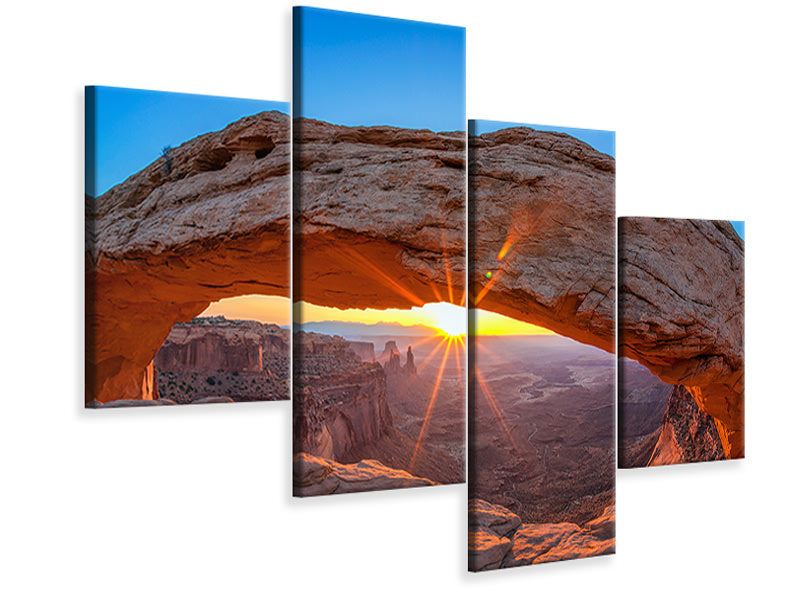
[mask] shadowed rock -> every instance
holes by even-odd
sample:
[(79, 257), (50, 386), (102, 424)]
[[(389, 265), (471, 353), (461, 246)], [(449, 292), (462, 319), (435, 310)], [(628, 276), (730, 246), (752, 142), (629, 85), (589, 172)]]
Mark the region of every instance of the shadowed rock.
[(712, 221), (623, 217), (619, 223), (620, 247), (620, 309), (619, 314), (620, 354), (638, 361), (665, 382), (685, 386), (700, 408), (715, 419), (726, 457), (735, 458), (744, 456), (744, 359), (743, 350), (744, 316), (744, 244), (728, 221)]
[(246, 117), (217, 132), (202, 135), (168, 151), (150, 165), (96, 199), (86, 197), (86, 339), (87, 403), (104, 403), (122, 398), (157, 399), (151, 361), (175, 322), (190, 320), (215, 300), (245, 294), (288, 295), (290, 145), (288, 116), (274, 111)]

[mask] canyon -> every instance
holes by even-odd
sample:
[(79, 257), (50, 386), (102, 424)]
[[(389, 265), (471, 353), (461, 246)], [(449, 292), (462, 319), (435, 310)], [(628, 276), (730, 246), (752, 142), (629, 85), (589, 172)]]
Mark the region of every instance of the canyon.
[(254, 321), (230, 320), (220, 317), (195, 318), (190, 323), (176, 323), (154, 359), (155, 375), (159, 397), (179, 403), (196, 403), (200, 398), (214, 397), (237, 401), (289, 400), (289, 331), (272, 324), (265, 324)]
[(483, 336), (474, 340), (475, 369), (470, 390), (470, 497), (484, 500), (513, 512), (526, 522), (539, 524), (569, 522), (581, 527), (598, 518), (614, 503), (615, 471), (614, 356), (605, 352), (560, 336)]
[(438, 422), (438, 427), (429, 426), (422, 439), (423, 423), (433, 384), (433, 368), (417, 373), (413, 350), (410, 344), (403, 363), (394, 341), (385, 343), (390, 350), (385, 361), (364, 361), (354, 349), (373, 348), (373, 342), (347, 340), (341, 337), (299, 330), (295, 333), (294, 426), (294, 492), (297, 496), (355, 491), (351, 486), (326, 483), (321, 485), (305, 483), (317, 479), (304, 470), (317, 468), (317, 460), (322, 460), (338, 473), (344, 473), (367, 460), (372, 468), (400, 471), (422, 486), (424, 480), (439, 484), (464, 481), (463, 394), (452, 381), (440, 384), (430, 422)]

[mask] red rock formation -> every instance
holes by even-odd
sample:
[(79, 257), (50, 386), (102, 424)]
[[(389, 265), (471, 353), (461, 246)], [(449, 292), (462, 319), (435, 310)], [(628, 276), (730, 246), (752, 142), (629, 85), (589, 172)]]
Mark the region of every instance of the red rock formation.
[(408, 346), (406, 357), (406, 362), (403, 368), (404, 373), (408, 375), (416, 375), (417, 372), (414, 360), (414, 357), (411, 346)]
[(384, 364), (394, 355), (399, 353), (399, 350), (394, 340), (390, 340), (385, 343), (384, 349), (381, 354), (378, 360)]
[(687, 463), (725, 459), (725, 454), (714, 419), (700, 410), (695, 400), (684, 386), (673, 386), (657, 442), (648, 462), (648, 466)]
[[(347, 342), (342, 338), (299, 332), (294, 336), (302, 358), (296, 362), (294, 389), (295, 400), (294, 452), (305, 452), (325, 458), (339, 460), (352, 449), (380, 439), (392, 426), (392, 418), (386, 399), (386, 376), (379, 362), (363, 363), (347, 348)], [(342, 358), (342, 351), (349, 353)]]
[(267, 112), (242, 119), (218, 132), (202, 135), (169, 151), (169, 166), (164, 156), (96, 199), (86, 198), (86, 390), (87, 406), (123, 398), (156, 399), (151, 361), (176, 322), (189, 321), (215, 300), (245, 294), (288, 295), (289, 125), (286, 114)]
[(355, 353), (359, 358), (361, 360), (365, 362), (371, 362), (375, 361), (374, 344), (370, 342), (348, 341), (349, 349)]
[(478, 571), (609, 554), (615, 552), (615, 510), (613, 505), (606, 508), (601, 516), (589, 522), (583, 527), (570, 522), (522, 524), (518, 516), (505, 508), (477, 499), (471, 499), (469, 506), (469, 567), (471, 571)]
[(220, 317), (194, 319), (189, 323), (176, 323), (165, 342), (156, 355), (154, 362), (156, 369), (164, 371), (182, 372), (187, 371), (211, 371), (221, 370), (259, 373), (268, 368), (265, 359), (272, 355), (289, 358), (289, 331), (274, 325), (251, 321), (233, 321)]
[(464, 179), (466, 138), (464, 132), (444, 133), (388, 127), (344, 127), (307, 119), (294, 119), (295, 249), (295, 297), (315, 304), (343, 308), (407, 308), (444, 299), (459, 302), (463, 294), (465, 254), (465, 198)]
[(472, 300), (476, 306), (548, 328), (558, 333), (613, 353), (614, 328), (615, 159), (566, 134), (539, 132), (522, 126), (470, 137), (470, 165), (469, 184), (471, 219), (470, 223)]
[(313, 496), (326, 494), (384, 490), (436, 485), (436, 483), (428, 479), (414, 476), (403, 470), (389, 468), (375, 460), (363, 460), (354, 464), (345, 465), (304, 453), (296, 453), (293, 460), (293, 483), (295, 496)]
[(715, 419), (719, 435), (728, 459), (744, 456), (744, 357), (743, 352), (744, 314), (744, 245), (729, 222), (620, 217), (620, 309), (619, 314), (620, 354), (635, 360), (649, 369), (664, 382), (685, 386), (700, 408)]

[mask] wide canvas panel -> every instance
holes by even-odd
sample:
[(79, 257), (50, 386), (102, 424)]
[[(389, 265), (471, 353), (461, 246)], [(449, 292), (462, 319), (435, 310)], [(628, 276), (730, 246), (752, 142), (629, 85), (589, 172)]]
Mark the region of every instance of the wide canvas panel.
[(619, 218), (619, 466), (627, 468), (718, 460), (744, 457), (744, 222), (634, 217)]
[(465, 32), (463, 28), (309, 8), (294, 9), (294, 227), (293, 231), (294, 417), (294, 495), (301, 496), (464, 482), (465, 471), (465, 235), (466, 124), (465, 113)]
[(480, 571), (613, 553), (615, 549), (615, 156), (613, 132), (470, 120), (469, 169), (470, 378), (469, 382), (469, 570)]
[(289, 245), (290, 177), (290, 128), (288, 103), (105, 87), (86, 88), (86, 248), (86, 407), (102, 407), (192, 404), (288, 399), (290, 354)]

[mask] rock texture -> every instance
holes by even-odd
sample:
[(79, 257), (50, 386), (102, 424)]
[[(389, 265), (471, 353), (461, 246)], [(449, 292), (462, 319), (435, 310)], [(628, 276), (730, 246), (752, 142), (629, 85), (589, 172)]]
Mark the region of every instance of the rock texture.
[(700, 410), (695, 400), (684, 386), (674, 386), (654, 450), (648, 462), (648, 466), (719, 460), (726, 458), (714, 419)]
[(664, 382), (685, 386), (701, 410), (714, 417), (725, 454), (730, 459), (744, 456), (744, 357), (743, 350), (744, 316), (744, 245), (729, 222), (625, 217), (619, 223), (619, 269), (620, 289), (619, 332), (620, 354), (644, 365)]
[(615, 159), (566, 134), (539, 132), (522, 126), (470, 137), (469, 159), (470, 229), (472, 270), (470, 274), (475, 306), (539, 325), (582, 342), (613, 352), (615, 276)]
[(87, 406), (124, 398), (157, 399), (151, 362), (175, 323), (189, 321), (215, 300), (245, 294), (288, 295), (290, 139), (288, 115), (267, 111), (238, 121), (220, 131), (206, 134), (182, 144), (98, 198), (86, 197), (86, 358)]
[(251, 321), (228, 320), (222, 317), (195, 318), (190, 323), (176, 323), (155, 358), (155, 367), (159, 370), (178, 372), (189, 371), (214, 371), (219, 370), (258, 373), (268, 370), (270, 356), (288, 360), (289, 350), (289, 331), (278, 326)]
[(300, 357), (295, 363), (294, 398), (294, 440), (295, 452), (306, 452), (319, 457), (339, 460), (352, 449), (378, 440), (392, 427), (392, 419), (386, 397), (386, 375), (378, 362), (364, 363), (349, 349), (348, 342), (342, 338), (300, 331), (295, 334), (295, 344)]
[(414, 476), (405, 471), (387, 467), (376, 460), (363, 460), (354, 464), (346, 465), (304, 453), (296, 453), (293, 460), (293, 483), (295, 496), (313, 496), (326, 494), (384, 490), (436, 485), (436, 483), (426, 478)]
[(609, 554), (615, 552), (615, 510), (613, 505), (608, 507), (601, 516), (589, 522), (583, 527), (568, 522), (552, 523), (522, 524), (518, 516), (505, 508), (477, 499), (471, 499), (469, 505), (469, 568), (473, 571), (478, 571)]
[(443, 300), (462, 302), (465, 258), (465, 196), (464, 181), (466, 137), (463, 132), (443, 133), (387, 127), (344, 127), (307, 119), (294, 119), (294, 170), (296, 298), (316, 304), (341, 308), (405, 308)]
[[(416, 369), (413, 352), (411, 346), (408, 346), (405, 363), (401, 365), (401, 356), (395, 345), (384, 364), (384, 370), (387, 375), (395, 375), (400, 374), (409, 376), (416, 375)], [(387, 342), (387, 348), (389, 343), (395, 344), (395, 342)]]
[(219, 397), (240, 401), (289, 400), (289, 331), (272, 324), (265, 324), (255, 321), (229, 320), (218, 316), (197, 318), (188, 323), (176, 323), (154, 359), (155, 372), (160, 396), (182, 404), (199, 402), (198, 398)]

